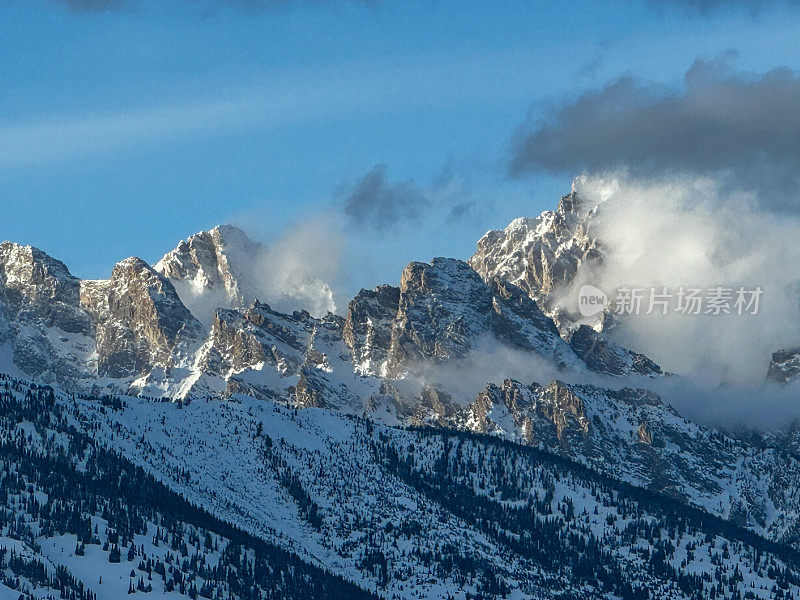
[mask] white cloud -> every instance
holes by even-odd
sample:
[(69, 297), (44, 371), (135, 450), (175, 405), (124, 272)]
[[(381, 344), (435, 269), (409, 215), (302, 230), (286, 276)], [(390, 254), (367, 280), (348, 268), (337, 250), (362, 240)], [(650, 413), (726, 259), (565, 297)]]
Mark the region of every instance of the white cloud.
[(758, 200), (749, 194), (723, 193), (714, 179), (673, 177), (659, 180), (636, 180), (622, 176), (583, 178), (579, 192), (593, 204), (599, 204), (596, 225), (606, 255), (601, 270), (582, 272), (567, 297), (584, 283), (593, 283), (610, 294), (622, 286), (676, 290), (683, 286), (707, 289), (717, 286), (763, 288), (758, 315), (687, 315), (676, 313), (631, 316), (621, 319), (613, 334), (623, 345), (648, 354), (666, 369), (714, 386), (721, 384), (759, 385), (764, 380), (771, 353), (780, 347), (800, 344), (800, 243), (800, 218), (758, 210)]
[(254, 265), (254, 278), (258, 283), (262, 301), (267, 302), (273, 309), (283, 312), (305, 309), (315, 316), (323, 316), (327, 312), (337, 312), (337, 303), (334, 290), (330, 287), (340, 280), (345, 242), (336, 218), (331, 215), (322, 215), (299, 223), (285, 230), (279, 238), (266, 246)]

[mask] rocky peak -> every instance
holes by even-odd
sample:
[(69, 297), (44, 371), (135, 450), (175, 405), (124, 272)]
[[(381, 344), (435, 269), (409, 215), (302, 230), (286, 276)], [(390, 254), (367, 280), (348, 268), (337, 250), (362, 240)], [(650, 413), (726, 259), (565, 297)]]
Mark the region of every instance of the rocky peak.
[(464, 357), (473, 347), (476, 338), (488, 331), (487, 319), (492, 307), (492, 296), (489, 288), (475, 271), (465, 262), (455, 259), (435, 258), (430, 264), (415, 262), (406, 267), (401, 278), (399, 309), (392, 328), (390, 353), (387, 367), (390, 374), (398, 375), (418, 361), (427, 360), (439, 361)]
[(122, 261), (113, 268), (111, 278), (107, 280), (82, 282), (81, 303), (95, 320), (99, 374), (111, 377), (124, 377), (142, 373), (155, 365), (170, 367), (175, 365), (181, 358), (185, 359), (190, 348), (200, 340), (203, 328), (180, 300), (172, 284), (141, 259), (132, 257)]
[(41, 321), (46, 327), (57, 327), (68, 333), (86, 333), (90, 326), (89, 317), (79, 309), (80, 280), (72, 275), (64, 264), (35, 247), (3, 242), (0, 246), (0, 299), (6, 307), (9, 319), (36, 320)]
[(182, 333), (198, 333), (200, 329), (199, 323), (182, 303), (172, 284), (144, 261), (138, 258), (132, 257), (122, 261), (115, 266), (107, 286), (109, 294), (108, 301), (112, 316), (131, 319), (134, 323), (151, 324), (156, 327), (167, 342), (175, 342)]
[[(486, 282), (467, 263), (454, 259), (436, 259), (431, 264), (412, 263), (404, 271), (399, 292), (398, 311), (391, 324), (391, 342), (387, 353), (386, 376), (399, 378), (426, 362), (440, 363), (465, 357), (483, 343), (496, 340), (521, 351), (535, 353), (553, 362), (558, 368), (586, 369), (612, 375), (660, 373), (660, 368), (645, 357), (603, 340), (597, 335), (589, 339), (583, 333), (576, 338), (578, 353), (563, 340), (551, 318), (541, 311), (536, 302), (515, 285), (497, 278)], [(360, 308), (366, 300), (364, 296), (353, 306), (358, 309), (350, 315), (349, 332), (367, 329), (366, 320), (359, 322), (353, 317), (367, 314)], [(384, 308), (381, 313), (383, 337), (392, 309)], [(359, 356), (358, 340), (353, 336), (351, 341), (355, 356)], [(375, 355), (375, 347), (369, 351)]]
[(220, 225), (208, 231), (199, 232), (180, 242), (177, 247), (162, 258), (154, 268), (173, 283), (185, 304), (207, 322), (213, 317), (213, 309), (217, 306), (245, 309), (256, 299), (258, 287), (253, 274), (254, 266), (262, 250), (262, 245), (252, 240), (240, 229), (231, 225)]
[(592, 232), (593, 212), (587, 212), (585, 204), (575, 191), (562, 198), (556, 211), (546, 211), (536, 218), (522, 218), (514, 220), (503, 230), (488, 231), (477, 243), (477, 250), (468, 263), (486, 280), (498, 279), (514, 284), (526, 292), (555, 322), (563, 334), (576, 325), (571, 316), (559, 312), (554, 300), (558, 292), (570, 284), (581, 266), (586, 263), (599, 264), (602, 260), (602, 247)]
[(17, 290), (30, 301), (41, 303), (57, 299), (75, 299), (74, 293), (79, 283), (78, 278), (72, 276), (67, 267), (61, 262), (51, 257), (40, 249), (30, 246), (25, 246), (6, 241), (0, 244), (0, 276), (4, 285)]
[(575, 216), (579, 216), (585, 205), (584, 201), (578, 196), (577, 192), (573, 190), (567, 195), (562, 197), (559, 202), (557, 210), (558, 213), (566, 217)]

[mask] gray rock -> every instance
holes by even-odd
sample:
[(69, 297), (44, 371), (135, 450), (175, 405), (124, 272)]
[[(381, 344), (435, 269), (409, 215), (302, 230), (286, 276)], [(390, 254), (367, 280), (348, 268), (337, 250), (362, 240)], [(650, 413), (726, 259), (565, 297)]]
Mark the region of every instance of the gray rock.
[(386, 362), (391, 344), (392, 324), (398, 313), (400, 300), (400, 289), (389, 285), (381, 285), (372, 290), (361, 290), (349, 304), (347, 317), (343, 332), (343, 339), (352, 352), (354, 364), (364, 372), (376, 374), (380, 374)]
[(477, 250), (468, 262), (486, 281), (496, 279), (514, 284), (534, 299), (547, 314), (554, 318), (560, 331), (568, 331), (576, 322), (576, 316), (558, 311), (554, 300), (557, 292), (570, 284), (581, 266), (585, 264), (596, 266), (602, 265), (602, 245), (592, 230), (593, 212), (588, 210), (576, 193), (572, 192), (562, 198), (556, 211), (546, 211), (536, 218), (517, 218), (503, 230), (493, 230), (486, 233), (477, 243)]
[(587, 365), (591, 369), (598, 372), (619, 376), (631, 374), (650, 375), (662, 375), (662, 370), (658, 365), (644, 355), (630, 351), (612, 342), (603, 339), (599, 333), (585, 325), (581, 325), (572, 333), (569, 344), (575, 352)]
[(399, 309), (393, 324), (387, 370), (390, 376), (398, 376), (418, 362), (430, 360), (439, 362), (445, 360), (464, 357), (472, 349), (477, 338), (489, 330), (487, 319), (492, 309), (492, 296), (489, 288), (475, 271), (466, 263), (457, 259), (435, 258), (431, 264), (412, 262), (404, 271), (401, 279)]
[(202, 326), (181, 302), (172, 284), (141, 259), (129, 258), (115, 265), (110, 280), (86, 282), (81, 292), (81, 305), (94, 317), (97, 348), (97, 369), (100, 376), (123, 378), (144, 373), (154, 366), (170, 367), (178, 364), (180, 358), (186, 358), (195, 345), (201, 340)]
[(771, 359), (766, 378), (767, 381), (775, 383), (786, 384), (797, 379), (800, 374), (800, 349), (791, 349), (789, 350), (780, 350), (772, 354)]
[(56, 327), (67, 333), (89, 334), (91, 328), (91, 318), (80, 306), (80, 280), (72, 275), (64, 264), (36, 248), (29, 246), (23, 246), (9, 242), (3, 242), (0, 246), (0, 297), (5, 308), (6, 319), (24, 322), (37, 322), (46, 327)]

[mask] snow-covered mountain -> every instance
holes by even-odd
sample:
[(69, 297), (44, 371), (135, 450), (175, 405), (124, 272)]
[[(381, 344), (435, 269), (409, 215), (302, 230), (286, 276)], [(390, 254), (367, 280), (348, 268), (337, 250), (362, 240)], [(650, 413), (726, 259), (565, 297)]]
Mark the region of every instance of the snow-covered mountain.
[[(262, 301), (258, 264), (265, 250), (235, 227), (223, 226), (189, 237), (153, 267), (134, 257), (118, 263), (107, 280), (80, 281), (64, 264), (35, 248), (4, 242), (0, 248), (0, 411), (6, 506), (0, 529), (13, 560), (0, 552), (6, 586), (41, 598), (54, 590), (80, 598), (118, 597), (119, 589), (234, 598), (378, 596), (389, 598), (495, 598), (507, 593), (516, 598), (797, 598), (800, 558), (800, 445), (791, 431), (771, 436), (727, 433), (686, 420), (645, 385), (666, 376), (659, 364), (608, 339), (603, 315), (590, 324), (562, 309), (557, 298), (583, 265), (602, 266), (603, 246), (593, 229), (594, 212), (574, 192), (562, 198), (557, 210), (485, 234), (469, 262), (446, 257), (408, 264), (397, 282), (357, 293), (343, 315), (277, 311)], [(54, 470), (93, 497), (84, 505), (43, 473)], [(130, 483), (131, 478), (166, 500), (145, 511)], [(123, 524), (114, 496), (131, 503)], [(267, 564), (268, 577), (259, 579), (254, 566)], [(120, 568), (127, 547), (131, 565)]]
[(68, 390), (95, 393), (139, 393), (180, 398), (246, 391), (262, 398), (298, 394), (311, 403), (343, 406), (342, 396), (352, 400), (351, 410), (359, 414), (383, 385), (409, 389), (441, 384), (428, 376), (431, 366), (455, 365), (479, 351), (487, 343), (498, 344), (561, 370), (577, 373), (589, 371), (612, 375), (658, 375), (661, 369), (649, 360), (610, 343), (588, 330), (568, 343), (561, 338), (553, 322), (526, 293), (511, 283), (483, 278), (463, 260), (436, 258), (431, 264), (411, 263), (402, 274), (399, 288), (385, 286), (362, 292), (349, 304), (347, 316), (313, 317), (303, 310), (283, 315), (257, 300), (252, 261), (257, 261), (261, 248), (238, 229), (226, 226), (192, 236), (152, 267), (134, 257), (116, 264), (108, 280), (81, 281), (70, 274), (65, 265), (34, 248), (4, 242), (0, 256), (0, 283), (6, 368)]
[(335, 308), (330, 284), (297, 264), (282, 265), (293, 260), (292, 249), (276, 248), (252, 240), (240, 229), (231, 225), (220, 225), (208, 231), (200, 232), (180, 242), (176, 248), (164, 255), (154, 268), (172, 283), (181, 300), (202, 323), (210, 328), (217, 307), (247, 310), (256, 300), (272, 302), (291, 311), (301, 307), (320, 315)]
[[(1, 589), (6, 596), (116, 599), (128, 594), (157, 594), (177, 598), (481, 598), (678, 598), (792, 598), (800, 594), (798, 551), (656, 492), (623, 483), (557, 455), (491, 437), (439, 429), (398, 429), (321, 408), (296, 409), (239, 394), (226, 399), (172, 403), (137, 397), (75, 397), (4, 376), (0, 382), (0, 442), (3, 464), (0, 536)], [(716, 441), (722, 447), (736, 445), (722, 435)]]
[(221, 225), (210, 230), (198, 233), (180, 242), (176, 248), (167, 253), (153, 268), (172, 283), (182, 301), (201, 321), (208, 323), (213, 319), (214, 311), (219, 308), (247, 309), (257, 298), (261, 287), (257, 281), (257, 264), (263, 251), (263, 245), (253, 241), (239, 228), (229, 225)]
[[(586, 204), (574, 189), (571, 193), (562, 197), (555, 211), (546, 211), (536, 218), (519, 218), (513, 221), (503, 230), (490, 230), (477, 242), (477, 250), (469, 260), (469, 264), (485, 279), (498, 279), (518, 286), (534, 299), (547, 314), (552, 317), (565, 337), (580, 323), (587, 320), (565, 311), (558, 301), (560, 292), (570, 285), (581, 267), (590, 267), (602, 264), (603, 247), (594, 222), (597, 209)], [(601, 313), (589, 324), (596, 329), (602, 329), (607, 314)]]
[[(555, 211), (546, 211), (535, 218), (517, 218), (502, 230), (490, 230), (477, 242), (477, 249), (467, 262), (485, 279), (508, 282), (524, 290), (556, 324), (562, 337), (576, 346), (593, 345), (594, 332), (606, 332), (608, 338), (614, 326), (629, 317), (610, 312), (609, 308), (592, 316), (581, 315), (574, 304), (579, 285), (593, 284), (602, 279), (602, 273), (612, 240), (604, 240), (606, 222), (602, 221), (604, 205), (585, 201), (576, 190), (576, 181), (570, 194), (562, 197)], [(765, 378), (767, 382), (784, 384), (797, 381), (800, 374), (800, 340), (796, 340), (795, 345), (773, 352)], [(620, 211), (618, 206), (614, 212), (618, 217)], [(580, 338), (573, 342), (575, 334)]]

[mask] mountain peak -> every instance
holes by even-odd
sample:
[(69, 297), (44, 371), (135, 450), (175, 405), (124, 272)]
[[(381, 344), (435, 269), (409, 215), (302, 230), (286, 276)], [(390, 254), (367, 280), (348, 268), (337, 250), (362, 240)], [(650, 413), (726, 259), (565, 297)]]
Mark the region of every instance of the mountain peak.
[(207, 325), (213, 321), (213, 309), (218, 306), (243, 310), (249, 307), (256, 298), (260, 286), (254, 273), (263, 249), (262, 245), (249, 238), (245, 232), (233, 225), (221, 224), (209, 230), (197, 233), (180, 242), (175, 249), (164, 255), (154, 268), (174, 285), (182, 301)]
[(9, 241), (0, 242), (0, 265), (7, 273), (16, 268), (18, 275), (28, 274), (33, 275), (32, 269), (36, 266), (52, 277), (64, 280), (76, 280), (64, 263), (56, 259), (37, 247), (29, 245), (24, 245)]
[[(216, 236), (222, 239), (231, 241), (236, 240), (246, 240), (246, 242), (252, 243), (252, 241), (246, 233), (240, 227), (230, 224), (220, 224), (207, 231), (213, 236)], [(200, 232), (195, 235), (199, 235), (206, 232)]]
[(115, 272), (126, 270), (145, 271), (149, 272), (151, 271), (155, 272), (153, 268), (145, 261), (138, 257), (132, 256), (118, 262), (112, 271), (112, 278)]
[[(90, 328), (88, 316), (79, 308), (80, 280), (71, 274), (65, 264), (36, 247), (4, 241), (0, 246), (0, 311), (4, 308), (7, 318), (31, 324), (40, 323), (48, 327), (55, 326), (68, 333), (84, 334)], [(23, 361), (32, 364), (37, 361), (31, 352)]]
[(576, 215), (581, 211), (585, 204), (584, 202), (574, 189), (574, 183), (573, 185), (573, 191), (561, 198), (557, 210), (558, 213), (564, 215)]
[(586, 263), (597, 263), (603, 260), (599, 241), (591, 235), (592, 212), (586, 212), (587, 205), (577, 191), (574, 182), (572, 191), (561, 198), (556, 211), (546, 211), (535, 218), (519, 218), (514, 220), (503, 230), (493, 230), (486, 233), (477, 243), (477, 250), (469, 260), (469, 264), (486, 280), (497, 279), (509, 282), (521, 288), (538, 303), (542, 310), (556, 321), (560, 331), (565, 335), (580, 324), (561, 311), (554, 300), (574, 279), (579, 269)]

